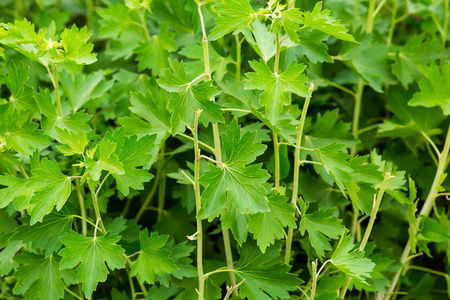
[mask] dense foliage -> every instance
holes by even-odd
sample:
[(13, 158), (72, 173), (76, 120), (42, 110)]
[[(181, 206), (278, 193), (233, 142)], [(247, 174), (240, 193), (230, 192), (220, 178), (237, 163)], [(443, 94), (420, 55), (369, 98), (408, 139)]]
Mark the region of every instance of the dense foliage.
[(450, 144), (450, 99), (449, 0), (328, 0), (324, 2), (259, 0), (1, 0), (0, 9), (0, 299), (288, 299), (395, 299), (447, 299), (450, 295), (450, 215), (447, 173)]

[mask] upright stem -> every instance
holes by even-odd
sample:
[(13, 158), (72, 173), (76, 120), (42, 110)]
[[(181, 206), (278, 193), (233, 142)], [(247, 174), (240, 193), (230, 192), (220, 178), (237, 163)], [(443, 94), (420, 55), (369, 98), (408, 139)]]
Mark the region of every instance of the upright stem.
[(94, 12), (94, 5), (93, 0), (86, 0), (86, 21), (88, 29), (89, 30), (93, 29), (92, 28), (92, 16)]
[[(208, 42), (203, 16), (201, 9), (203, 2), (199, 2), (198, 7), (198, 11), (200, 19), (203, 37), (202, 38), (204, 61), (205, 73), (207, 78), (211, 80), (211, 73)], [(227, 265), (228, 269), (234, 269), (233, 256), (232, 257), (230, 236), (228, 230), (228, 229), (222, 227), (222, 232)], [(219, 130), (218, 125), (219, 124), (215, 123), (211, 126), (213, 127), (214, 147), (214, 154), (217, 162), (222, 162), (221, 151), (220, 133)], [(229, 276), (232, 287), (236, 285), (236, 280), (234, 272), (230, 272)], [(237, 288), (233, 293), (237, 295)], [(214, 101), (214, 96), (209, 100)], [(240, 73), (240, 62), (239, 64), (239, 75)], [(240, 61), (240, 54), (239, 59)], [(198, 144), (198, 138), (197, 141)]]
[[(294, 155), (293, 185), (293, 189), (291, 202), (294, 207), (297, 203), (298, 197), (299, 175), (300, 168), (301, 164), (300, 160), (301, 148), (301, 144), (303, 135), (303, 131), (307, 113), (314, 85), (311, 82), (311, 86), (309, 92), (310, 96), (306, 98), (301, 115), (300, 122), (298, 129), (296, 144)], [(285, 264), (289, 264), (290, 260), (291, 251), (293, 234), (293, 228), (289, 227), (288, 231), (288, 235), (286, 241), (285, 260)]]
[(275, 188), (279, 193), (280, 185), (280, 163), (279, 146), (279, 142), (277, 134), (273, 131), (273, 142), (274, 148), (275, 168)]
[(57, 108), (58, 117), (62, 117), (62, 111), (60, 95), (59, 86), (58, 74), (57, 70), (57, 66), (56, 63), (53, 67), (53, 71), (54, 85), (56, 98)]
[[(85, 236), (87, 235), (87, 227), (86, 216), (87, 218), (86, 210), (85, 206), (84, 199), (83, 191), (81, 187), (79, 178), (75, 178), (75, 190), (76, 188), (77, 195), (79, 202), (80, 208), (80, 212), (82, 217), (81, 221), (82, 227), (82, 235)], [(71, 168), (75, 171), (75, 167)]]
[(111, 173), (108, 173), (104, 178), (100, 184), (94, 194), (91, 190), (92, 195), (93, 205), (96, 217), (97, 220), (100, 226), (101, 231), (105, 234), (107, 232), (102, 220), (101, 215), (98, 204), (98, 195), (102, 187)]
[(203, 261), (203, 242), (202, 221), (199, 217), (199, 213), (201, 208), (201, 199), (199, 178), (200, 174), (200, 152), (198, 140), (198, 128), (199, 110), (195, 114), (195, 119), (193, 135), (194, 135), (194, 151), (195, 155), (194, 176), (194, 185), (196, 205), (196, 212), (197, 234), (197, 266), (199, 285), (199, 295), (198, 299), (203, 300), (204, 290), (204, 284)]
[[(359, 134), (359, 122), (361, 110), (362, 102), (362, 97), (364, 89), (364, 82), (361, 78), (358, 84), (357, 91), (354, 98), (355, 101), (353, 118), (352, 129), (352, 134), (353, 134), (355, 138), (357, 138)], [(353, 145), (351, 149), (351, 154), (353, 157), (356, 153), (356, 145)]]
[(288, 0), (288, 10), (294, 8), (295, 8), (295, 0)]
[[(420, 227), (422, 219), (421, 216), (427, 216), (429, 215), (434, 204), (439, 187), (441, 183), (441, 178), (447, 166), (447, 160), (450, 148), (450, 126), (449, 126), (443, 150), (440, 154), (438, 167), (431, 187), (429, 193), (421, 210), (418, 217), (415, 228), (413, 226), (413, 234), (416, 235), (419, 227)], [(390, 299), (391, 294), (395, 291), (396, 286), (404, 267), (405, 267), (409, 257), (411, 249), (410, 238), (405, 247), (401, 257), (400, 261), (403, 266), (397, 272), (394, 276), (385, 297), (386, 300)]]
[(376, 1), (374, 0), (369, 0), (368, 16), (366, 32), (368, 33), (372, 33), (374, 20), (374, 13)]
[(364, 251), (366, 245), (370, 236), (379, 208), (381, 201), (383, 197), (389, 180), (395, 176), (393, 176), (389, 175), (391, 174), (387, 172), (384, 177), (384, 179), (382, 183), (382, 185), (376, 199), (375, 204), (370, 215), (370, 217), (369, 222), (362, 240), (359, 249), (360, 251)]
[(394, 31), (396, 26), (397, 22), (396, 23), (397, 13), (398, 7), (397, 0), (393, 0), (393, 5), (391, 17), (391, 21), (388, 35), (387, 44), (388, 48), (391, 45)]
[(239, 34), (236, 34), (235, 36), (236, 48), (236, 75), (235, 73), (236, 81), (236, 88), (239, 89), (241, 73), (241, 42), (239, 38)]
[[(280, 164), (279, 147), (279, 143), (278, 136), (274, 131), (273, 134), (274, 155), (275, 167), (275, 175), (274, 173), (275, 181), (275, 188), (277, 192), (279, 191), (280, 183)], [(274, 67), (274, 74), (278, 74), (279, 70), (280, 52), (280, 41), (279, 34), (276, 34), (276, 51)]]
[(450, 13), (449, 0), (444, 0), (445, 20), (444, 18), (443, 33), (442, 46), (445, 47), (446, 45), (446, 41), (448, 29), (449, 23)]
[[(164, 158), (165, 160), (164, 153), (164, 144), (162, 144), (161, 147), (161, 151), (159, 155), (159, 157), (156, 174), (154, 180), (152, 187), (149, 193), (133, 221), (133, 222), (138, 223), (144, 212), (146, 211), (158, 188), (161, 176), (165, 176), (163, 175), (164, 169)], [(158, 216), (159, 214), (159, 209), (158, 211)]]
[(17, 19), (21, 19), (25, 17), (25, 0), (16, 0), (15, 3), (15, 11), (16, 17)]
[[(366, 245), (370, 236), (379, 208), (381, 201), (383, 197), (389, 180), (395, 176), (390, 176), (390, 173), (386, 172), (381, 187), (374, 204), (370, 217), (369, 222), (362, 240), (359, 249), (360, 251), (364, 251)], [(340, 294), (340, 298), (344, 299), (349, 285), (353, 278), (349, 277), (348, 276), (346, 283), (342, 289)]]
[(165, 199), (166, 185), (166, 176), (164, 172), (162, 171), (163, 169), (165, 157), (165, 145), (164, 142), (161, 146), (159, 164), (161, 164), (161, 169), (160, 174), (161, 172), (160, 178), (158, 178), (158, 209), (157, 222), (159, 222), (161, 218), (163, 210), (164, 210)]

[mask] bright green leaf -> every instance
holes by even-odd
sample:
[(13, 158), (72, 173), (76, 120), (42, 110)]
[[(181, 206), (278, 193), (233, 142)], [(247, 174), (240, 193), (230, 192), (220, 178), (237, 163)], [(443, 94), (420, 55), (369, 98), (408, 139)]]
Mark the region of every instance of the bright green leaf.
[(66, 247), (60, 250), (58, 254), (62, 256), (60, 267), (63, 270), (77, 267), (77, 281), (83, 283), (83, 290), (86, 297), (90, 297), (96, 289), (99, 282), (105, 282), (109, 273), (106, 263), (110, 270), (120, 269), (125, 267), (124, 260), (121, 255), (125, 252), (117, 243), (120, 239), (120, 236), (116, 234), (112, 235), (108, 233), (104, 236), (90, 237), (85, 237), (73, 231), (59, 238)]

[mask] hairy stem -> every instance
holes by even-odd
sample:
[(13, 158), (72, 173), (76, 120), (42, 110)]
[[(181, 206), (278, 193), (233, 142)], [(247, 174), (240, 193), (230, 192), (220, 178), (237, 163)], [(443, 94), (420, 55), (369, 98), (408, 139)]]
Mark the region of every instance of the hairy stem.
[[(302, 111), (300, 119), (300, 123), (298, 127), (298, 131), (297, 135), (296, 146), (294, 154), (294, 159), (293, 182), (293, 189), (291, 202), (293, 206), (297, 206), (298, 194), (299, 178), (299, 174), (301, 163), (300, 159), (301, 149), (301, 145), (303, 134), (304, 124), (305, 124), (307, 112), (314, 86), (311, 82), (311, 85), (309, 91), (310, 96), (306, 98)], [(289, 227), (288, 231), (288, 235), (286, 240), (285, 259), (285, 264), (289, 264), (290, 260), (292, 244), (293, 232), (293, 228)]]
[[(413, 230), (413, 234), (416, 235), (419, 228), (422, 220), (421, 216), (428, 216), (435, 202), (436, 196), (438, 192), (438, 188), (441, 184), (442, 174), (444, 173), (447, 166), (447, 160), (450, 148), (450, 125), (449, 127), (445, 142), (444, 147), (439, 158), (439, 162), (431, 188), (423, 206), (419, 214), (419, 216)], [(391, 284), (387, 292), (385, 299), (388, 300), (395, 289), (398, 281), (403, 271), (409, 258), (410, 253), (411, 249), (410, 238), (405, 247), (401, 257), (400, 261), (403, 266), (397, 272), (392, 279)]]

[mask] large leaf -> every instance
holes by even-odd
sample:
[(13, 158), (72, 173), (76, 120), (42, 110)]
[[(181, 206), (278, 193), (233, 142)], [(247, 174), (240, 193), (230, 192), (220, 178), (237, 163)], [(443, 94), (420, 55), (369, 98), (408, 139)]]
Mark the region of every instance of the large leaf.
[(140, 232), (140, 250), (138, 258), (133, 264), (130, 273), (131, 276), (137, 276), (139, 282), (143, 284), (146, 282), (150, 284), (154, 284), (155, 275), (162, 275), (165, 273), (169, 274), (174, 271), (178, 270), (173, 259), (171, 257), (171, 252), (164, 248), (169, 237), (164, 235), (159, 236), (157, 232), (153, 232), (149, 237), (147, 228)]
[(285, 299), (290, 297), (288, 291), (293, 291), (302, 281), (298, 276), (288, 273), (291, 268), (291, 266), (282, 263), (279, 258), (280, 254), (279, 251), (280, 245), (275, 245), (267, 249), (265, 254), (261, 253), (254, 242), (248, 242), (240, 248), (240, 258), (235, 267), (236, 276), (238, 281), (245, 280), (239, 288), (240, 294), (244, 297), (248, 297), (249, 300), (270, 300), (274, 298), (280, 298)]
[(260, 143), (254, 143), (256, 132), (252, 132), (246, 131), (242, 136), (240, 128), (235, 118), (227, 128), (226, 133), (222, 134), (222, 146), (224, 153), (223, 162), (220, 166), (210, 165), (209, 171), (205, 172), (200, 179), (200, 183), (207, 186), (202, 195), (203, 204), (202, 209), (204, 216), (210, 219), (218, 216), (225, 208), (226, 204), (230, 202), (240, 213), (253, 213), (268, 211), (268, 202), (265, 197), (267, 191), (264, 185), (269, 177), (269, 173), (261, 168), (261, 164), (247, 165), (254, 161), (259, 155), (263, 153), (266, 147)]
[(251, 67), (255, 72), (246, 73), (246, 75), (249, 80), (245, 85), (245, 89), (250, 90), (263, 90), (264, 92), (260, 94), (260, 104), (266, 108), (265, 110), (271, 122), (274, 123), (282, 111), (284, 106), (290, 105), (290, 101), (289, 92), (294, 93), (302, 97), (308, 97), (308, 89), (305, 84), (308, 79), (302, 74), (306, 67), (304, 65), (292, 63), (288, 66), (287, 70), (279, 74), (273, 73), (265, 63), (261, 60), (260, 62), (254, 61), (250, 62)]
[(77, 281), (83, 283), (83, 290), (86, 297), (90, 297), (96, 289), (99, 282), (105, 282), (109, 273), (107, 266), (112, 270), (124, 268), (124, 260), (121, 255), (125, 252), (117, 243), (120, 239), (120, 236), (116, 234), (112, 235), (108, 233), (104, 236), (85, 237), (73, 231), (59, 238), (66, 247), (58, 252), (62, 257), (60, 264), (60, 269), (71, 269), (77, 267)]
[(184, 67), (183, 62), (179, 63), (169, 60), (171, 70), (166, 69), (163, 76), (159, 78), (158, 83), (161, 87), (172, 93), (167, 106), (168, 110), (172, 112), (171, 122), (172, 128), (172, 133), (176, 133), (179, 126), (183, 122), (189, 125), (193, 124), (195, 113), (199, 109), (203, 111), (200, 116), (200, 122), (206, 126), (210, 123), (224, 122), (220, 105), (209, 99), (219, 93), (216, 88), (212, 86), (212, 82), (210, 81), (197, 84), (191, 84), (187, 79)]

